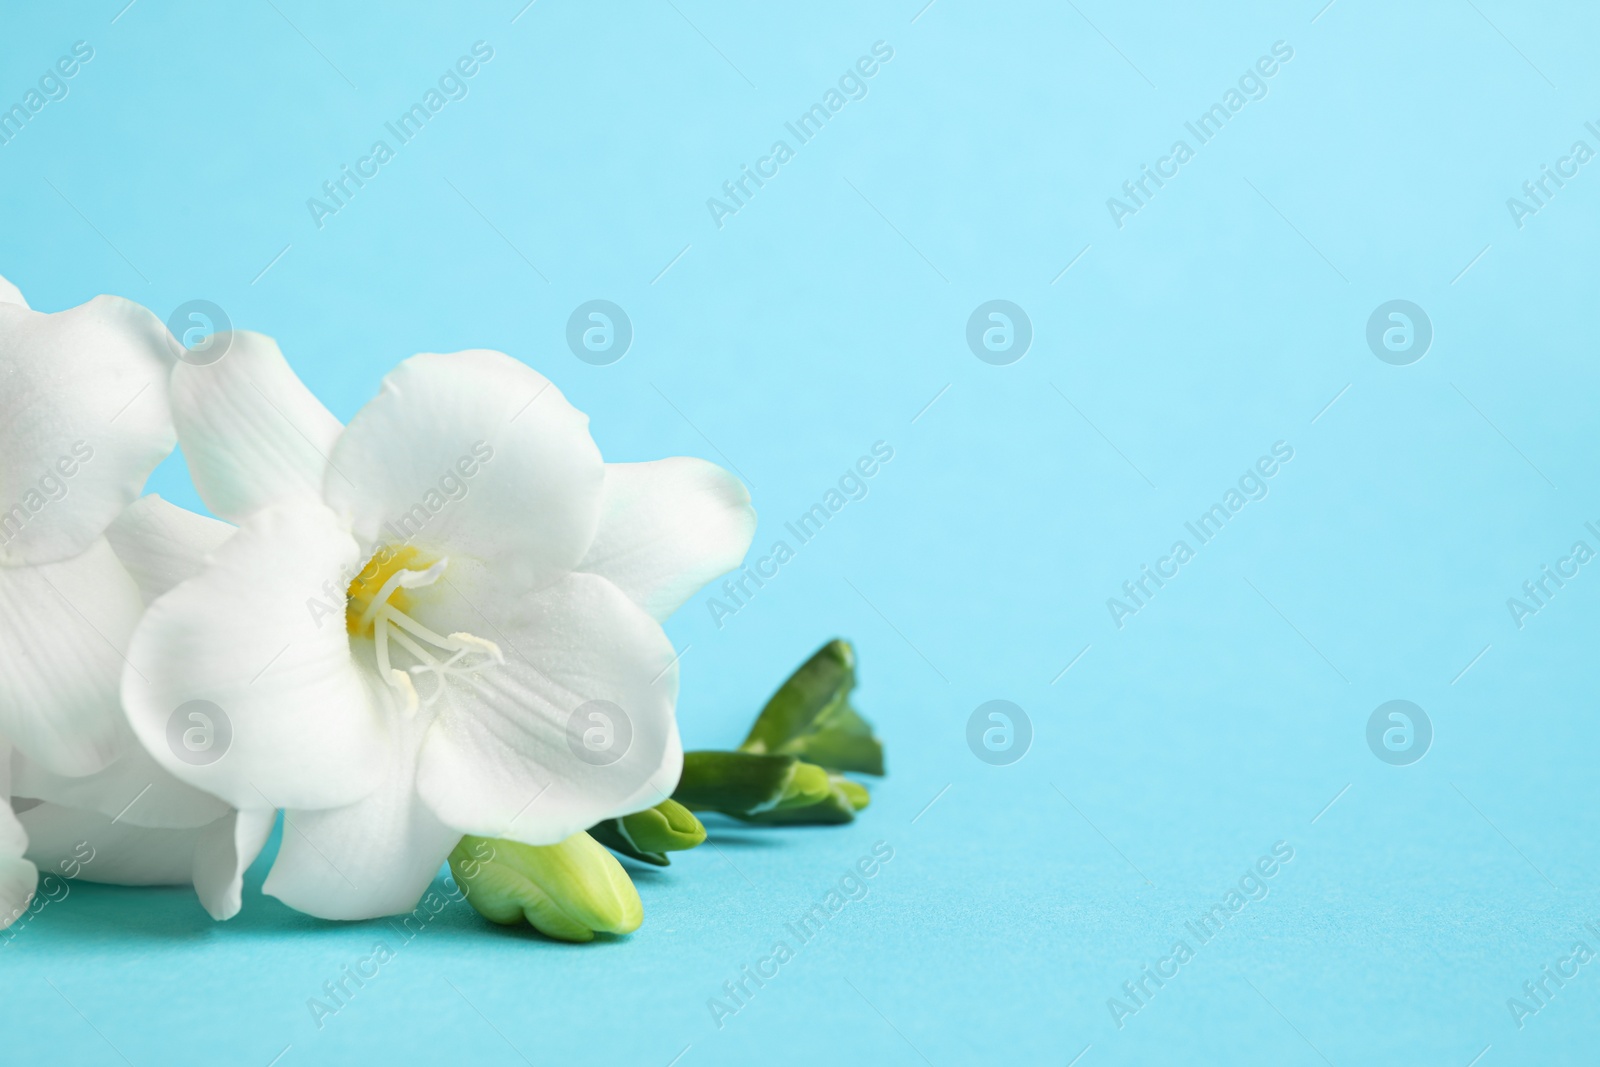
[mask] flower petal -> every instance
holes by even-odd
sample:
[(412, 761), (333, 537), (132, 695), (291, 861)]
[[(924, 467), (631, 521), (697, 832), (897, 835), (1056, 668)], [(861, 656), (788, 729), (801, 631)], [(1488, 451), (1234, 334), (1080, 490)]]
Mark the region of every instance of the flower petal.
[[(278, 505), (257, 513), (217, 550), (202, 572), (152, 603), (133, 637), (123, 681), (123, 703), (138, 739), (165, 769), (191, 784), (219, 796), (237, 808), (338, 806), (354, 802), (378, 784), (385, 727), (363, 673), (352, 659), (344, 614), (344, 589), (357, 564), (355, 544), (324, 506)], [(186, 730), (192, 722), (202, 745), (224, 744), (219, 757), (186, 749)]]
[(605, 468), (587, 428), (588, 422), (545, 377), (502, 353), (479, 350), (446, 355), (426, 354), (409, 358), (386, 377), (381, 393), (356, 414), (335, 447), (326, 482), (326, 500), (349, 522), (364, 546), (410, 542), (448, 556), (469, 555), (491, 566), (500, 581), (531, 589), (554, 583), (578, 563), (594, 537)]
[(238, 913), (242, 904), (242, 886), (244, 873), (260, 853), (271, 833), (277, 814), (273, 808), (234, 812), (204, 828), (198, 837), (193, 856), (193, 883), (202, 905), (212, 918), (219, 921), (230, 919)]
[(756, 518), (747, 489), (734, 475), (702, 459), (679, 457), (644, 463), (607, 464), (599, 527), (586, 556), (577, 569), (604, 576), (660, 622), (665, 620), (703, 585), (740, 565), (755, 533)]
[(38, 881), (38, 871), (35, 864), (24, 857), (27, 841), (26, 833), (6, 802), (0, 798), (0, 930), (6, 929), (26, 911), (32, 900)]
[(235, 331), (218, 337), (225, 354), (215, 363), (200, 365), (180, 362), (172, 373), (172, 404), (179, 440), (201, 498), (214, 513), (240, 523), (252, 511), (276, 502), (320, 499), (327, 458), (341, 430), (340, 423), (296, 376), (271, 338), (253, 332)]
[(197, 829), (149, 829), (118, 822), (102, 814), (47, 803), (25, 810), (18, 818), (28, 834), (28, 857), (42, 870), (97, 883), (140, 886), (190, 885)]
[(15, 772), (12, 795), (100, 813), (129, 825), (161, 829), (196, 828), (213, 822), (231, 812), (228, 804), (181, 781), (164, 770), (135, 740), (129, 738), (124, 746), (125, 754), (99, 772), (83, 776), (62, 776), (52, 772), (21, 755), (14, 757)]
[(104, 538), (98, 538), (81, 554), (61, 562), (29, 567), (0, 567), (0, 731), (31, 759), (57, 774), (80, 775), (99, 771), (122, 753), (127, 737), (118, 704), (117, 687), (124, 665), (124, 651), (143, 606), (135, 585)]
[(415, 787), (416, 754), (427, 723), (420, 717), (404, 721), (393, 733), (384, 765), (385, 779), (379, 788), (354, 805), (327, 811), (286, 811), (282, 845), (263, 890), (297, 910), (325, 919), (358, 920), (411, 912), (463, 835), (440, 822), (417, 795)]
[(11, 303), (27, 308), (27, 303), (19, 289), (12, 283), (0, 276), (0, 303)]
[(96, 813), (48, 803), (29, 809), (20, 817), (29, 834), (28, 858), (46, 871), (95, 883), (135, 886), (170, 886), (193, 885), (206, 912), (219, 921), (233, 917), (240, 909), (243, 875), (269, 837), (276, 813), (269, 809), (229, 814), (202, 827), (179, 829), (155, 829), (133, 826)]
[(216, 550), (236, 530), (233, 526), (174, 505), (153, 493), (137, 500), (112, 522), (105, 534), (116, 554), (137, 584), (147, 604), (182, 582), (199, 574), (208, 555)]
[(136, 496), (152, 469), (170, 452), (175, 441), (167, 388), (172, 361), (169, 332), (149, 310), (121, 298), (102, 296), (62, 313), (44, 314), (0, 299), (0, 566), (57, 561), (81, 553)]
[[(160, 767), (130, 733), (121, 747), (122, 754), (102, 770), (86, 775), (62, 776), (20, 754), (15, 757), (16, 776), (11, 794), (98, 813), (131, 825), (158, 828), (194, 828), (214, 822), (231, 812), (228, 806), (216, 798), (182, 782)], [(156, 496), (145, 496), (133, 504), (108, 527), (106, 537), (121, 562), (129, 569), (146, 603), (200, 571), (206, 553), (234, 532), (231, 526), (176, 507)], [(120, 667), (111, 673), (120, 680)]]
[(444, 822), (468, 834), (511, 839), (534, 845), (553, 844), (605, 818), (630, 813), (671, 795), (681, 766), (681, 747), (673, 713), (678, 681), (674, 653), (659, 625), (604, 578), (579, 572), (536, 594), (521, 594), (464, 571), (455, 575), (448, 591), (416, 608), (419, 618), (439, 632), (466, 631), (498, 643), (507, 662), (481, 669), (471, 686), (453, 684), (423, 746), (418, 773), (419, 792)]
[(28, 843), (27, 835), (9, 805), (11, 745), (0, 736), (0, 930), (6, 929), (26, 910), (32, 899), (39, 877), (34, 864), (24, 858)]

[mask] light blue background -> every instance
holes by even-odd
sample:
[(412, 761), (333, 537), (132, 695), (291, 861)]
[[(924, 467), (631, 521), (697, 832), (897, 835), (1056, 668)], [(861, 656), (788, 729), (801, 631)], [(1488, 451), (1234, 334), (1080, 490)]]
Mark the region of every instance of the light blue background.
[[(11, 104), (78, 39), (96, 56), (0, 155), (0, 270), (46, 311), (113, 291), (166, 313), (197, 296), (279, 340), (295, 369), (342, 419), (355, 413), (394, 362), (414, 352), (499, 347), (547, 373), (583, 411), (610, 460), (693, 454), (735, 466), (752, 485), (762, 551), (878, 439), (895, 458), (756, 598), (719, 630), (698, 598), (667, 626), (684, 659), (680, 720), (689, 746), (732, 745), (783, 674), (834, 633), (858, 643), (864, 709), (886, 739), (890, 772), (853, 826), (768, 832), (713, 826), (713, 844), (638, 879), (647, 921), (625, 941), (574, 948), (492, 928), (457, 904), (318, 1031), (305, 1002), (391, 929), (311, 922), (260, 895), (257, 865), (240, 918), (213, 925), (188, 891), (76, 887), (0, 950), (6, 1060), (94, 1064), (573, 1063), (980, 1063), (1547, 1064), (1583, 1062), (1600, 1035), (1600, 963), (1591, 963), (1519, 1032), (1505, 1003), (1600, 921), (1595, 801), (1596, 563), (1518, 629), (1505, 603), (1596, 521), (1594, 319), (1600, 163), (1591, 163), (1519, 230), (1505, 202), (1600, 120), (1592, 8), (1489, 0), (1423, 3), (983, 4), (965, 0), (798, 4), (521, 2), (332, 9), (300, 0), (6, 5), (0, 38), (0, 103)], [(1104, 603), (1280, 439), (1295, 459), (1121, 631)], [(479, 39), (494, 60), (321, 231), (304, 205)], [(896, 853), (854, 902), (719, 1031), (706, 1004), (879, 839)], [(721, 230), (704, 204), (880, 39), (895, 58)], [(1278, 40), (1295, 58), (1121, 230), (1104, 205)], [(1278, 840), (1296, 854), (1251, 904), (1119, 1031), (1106, 1005)], [(571, 309), (597, 296), (626, 307), (637, 337), (619, 364), (584, 365), (562, 339)], [(1031, 752), (1007, 768), (981, 764), (964, 742), (968, 715), (994, 697), (1021, 704), (1036, 730)], [(1036, 339), (1020, 363), (991, 367), (965, 347), (966, 316), (994, 297), (1025, 307)], [(1393, 697), (1420, 703), (1437, 735), (1420, 763), (1392, 768), (1366, 748), (1368, 714)], [(1425, 307), (1436, 337), (1420, 363), (1391, 367), (1366, 348), (1367, 315), (1394, 297)], [(176, 456), (150, 488), (198, 507)]]

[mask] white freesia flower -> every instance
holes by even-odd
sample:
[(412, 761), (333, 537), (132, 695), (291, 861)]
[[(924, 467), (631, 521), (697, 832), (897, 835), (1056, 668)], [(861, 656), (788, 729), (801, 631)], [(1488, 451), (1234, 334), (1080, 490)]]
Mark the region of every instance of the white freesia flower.
[(119, 755), (128, 736), (118, 709), (117, 690), (127, 641), (142, 608), (138, 591), (104, 538), (106, 527), (138, 494), (149, 472), (172, 450), (174, 439), (166, 386), (173, 355), (167, 330), (151, 312), (122, 298), (102, 296), (70, 310), (50, 315), (30, 310), (14, 286), (0, 278), (0, 732), (28, 758), (60, 775), (81, 775), (100, 770)]
[[(299, 910), (327, 918), (364, 918), (410, 910), (464, 833), (549, 845), (606, 818), (640, 810), (671, 794), (683, 757), (675, 721), (676, 659), (659, 623), (704, 583), (739, 564), (754, 532), (748, 493), (730, 474), (696, 459), (605, 465), (580, 413), (542, 376), (502, 353), (481, 351), (413, 356), (388, 376), (381, 392), (343, 428), (294, 375), (269, 337), (235, 332), (215, 365), (178, 365), (171, 380), (174, 420), (196, 485), (210, 509), (240, 526), (199, 574), (155, 601), (134, 634), (122, 691), (129, 717), (144, 746), (172, 773), (240, 808), (285, 808), (284, 842), (265, 889)], [(165, 742), (173, 710), (199, 699), (224, 711), (232, 738), (225, 757), (201, 767), (175, 757)]]
[[(75, 777), (60, 776), (18, 755), (10, 793), (43, 802), (24, 811), (19, 818), (28, 835), (26, 856), (44, 870), (96, 882), (125, 885), (193, 885), (203, 907), (215, 920), (229, 919), (240, 911), (243, 874), (265, 844), (276, 816), (271, 809), (238, 810), (172, 776), (129, 734), (122, 755), (98, 773)], [(146, 603), (200, 573), (206, 557), (224, 543), (233, 532), (231, 525), (195, 514), (153, 495), (140, 498), (112, 523), (105, 536)]]
[(0, 929), (10, 925), (30, 903), (38, 872), (22, 855), (29, 842), (9, 805), (13, 751), (57, 774), (87, 775), (109, 765), (131, 741), (117, 704), (124, 649), (142, 606), (137, 589), (104, 537), (107, 526), (138, 493), (147, 475), (175, 443), (165, 388), (173, 353), (164, 326), (148, 310), (120, 298), (104, 296), (62, 313), (33, 312), (15, 285), (0, 277)]

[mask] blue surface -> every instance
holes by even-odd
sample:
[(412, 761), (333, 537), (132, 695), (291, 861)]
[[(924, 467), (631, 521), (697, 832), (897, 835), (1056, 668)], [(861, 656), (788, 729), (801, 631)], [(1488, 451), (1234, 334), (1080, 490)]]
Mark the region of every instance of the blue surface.
[[(1519, 226), (1506, 202), (1580, 140), (1599, 151), (1594, 9), (1568, 2), (1139, 4), (714, 3), (409, 5), (380, 15), (289, 0), (233, 5), (116, 0), (7, 12), (0, 40), (0, 102), (10, 104), (80, 39), (95, 55), (0, 153), (0, 270), (44, 310), (120, 292), (165, 314), (193, 297), (217, 301), (236, 325), (269, 332), (334, 413), (348, 419), (395, 361), (415, 352), (500, 347), (548, 373), (583, 411), (610, 460), (694, 454), (736, 467), (753, 489), (761, 553), (878, 440), (895, 458), (721, 629), (700, 597), (667, 627), (684, 656), (680, 719), (690, 747), (733, 744), (776, 681), (829, 635), (854, 638), (863, 664), (860, 703), (887, 741), (890, 774), (851, 827), (763, 832), (715, 825), (710, 847), (638, 876), (647, 921), (623, 942), (573, 948), (501, 931), (454, 904), (402, 947), (392, 926), (309, 922), (259, 894), (259, 864), (238, 920), (212, 925), (189, 893), (76, 886), (0, 950), (6, 1060), (94, 1064), (575, 1063), (1483, 1064), (1586, 1063), (1600, 1032), (1600, 964), (1585, 965), (1519, 1028), (1507, 1003), (1580, 941), (1600, 952), (1594, 769), (1600, 564), (1589, 563), (1519, 628), (1506, 602), (1580, 540), (1599, 551), (1593, 318), (1600, 162), (1590, 162)], [(494, 57), (319, 230), (305, 204), (480, 40)], [(720, 1029), (707, 1005), (880, 840), (894, 859)], [(880, 40), (894, 56), (719, 229), (706, 204)], [(596, 297), (625, 307), (636, 336), (620, 363), (593, 367), (566, 348), (568, 314)], [(1034, 727), (1025, 759), (993, 767), (968, 751), (967, 718), (988, 699), (1016, 701)], [(1025, 308), (1035, 336), (1020, 362), (991, 366), (967, 349), (967, 316), (993, 298)], [(1423, 707), (1435, 734), (1421, 761), (1394, 767), (1368, 750), (1367, 718), (1392, 698)], [(1421, 361), (1392, 366), (1367, 347), (1368, 315), (1393, 298), (1425, 308), (1435, 334)], [(1279, 441), (1294, 454), (1206, 545), (1184, 530)], [(1205, 145), (1185, 129), (1281, 41), (1294, 53)], [(319, 1031), (306, 1002), (381, 939), (397, 956)], [(1187, 929), (1281, 841), (1294, 854), (1205, 945)], [(1182, 538), (1195, 555), (1119, 629), (1106, 602)], [(1194, 153), (1119, 229), (1106, 202), (1180, 138)], [(1193, 954), (1134, 1011), (1124, 989), (1179, 941)], [(176, 457), (150, 487), (198, 506)]]

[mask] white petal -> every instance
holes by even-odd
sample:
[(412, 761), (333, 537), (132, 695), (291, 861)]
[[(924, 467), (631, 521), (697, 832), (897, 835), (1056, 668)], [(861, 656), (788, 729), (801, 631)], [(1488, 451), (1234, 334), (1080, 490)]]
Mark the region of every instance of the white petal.
[(183, 581), (199, 574), (208, 555), (215, 551), (235, 531), (233, 526), (174, 505), (153, 494), (142, 497), (127, 508), (107, 529), (106, 536), (116, 554), (137, 584), (147, 604)]
[(506, 355), (486, 350), (445, 355), (427, 354), (409, 358), (386, 377), (381, 393), (354, 417), (335, 448), (326, 483), (327, 501), (349, 522), (365, 546), (410, 542), (444, 556), (471, 556), (489, 565), (500, 581), (535, 589), (557, 580), (580, 562), (597, 526), (604, 467), (583, 415), (543, 376)]
[(0, 800), (0, 930), (4, 930), (21, 917), (31, 903), (38, 881), (38, 871), (35, 864), (24, 857), (26, 834), (4, 800)]
[(15, 304), (25, 308), (28, 307), (27, 303), (19, 289), (12, 283), (0, 276), (0, 302)]
[(198, 829), (148, 829), (114, 821), (108, 816), (52, 804), (42, 804), (24, 811), (18, 818), (28, 833), (28, 856), (42, 871), (99, 883), (125, 885), (190, 885), (195, 847), (200, 833)]
[(56, 561), (82, 552), (138, 493), (150, 471), (170, 452), (175, 441), (167, 390), (172, 358), (170, 335), (151, 311), (120, 298), (103, 296), (59, 314), (43, 314), (0, 300), (0, 565)]
[(100, 770), (122, 753), (127, 736), (118, 705), (117, 691), (129, 637), (143, 607), (137, 588), (104, 538), (98, 538), (81, 554), (64, 561), (40, 566), (0, 567), (0, 730), (27, 756), (57, 774), (80, 775)]
[(265, 809), (233, 813), (213, 823), (201, 831), (194, 851), (193, 882), (202, 905), (212, 918), (221, 921), (232, 918), (241, 909), (243, 876), (265, 845), (276, 819), (276, 810)]
[(226, 920), (240, 911), (243, 875), (268, 839), (276, 814), (270, 810), (229, 814), (203, 827), (182, 829), (149, 829), (117, 822), (99, 814), (46, 803), (22, 813), (21, 819), (31, 837), (27, 856), (46, 872), (97, 883), (137, 886), (176, 886), (193, 884), (203, 906), (214, 919)]
[(427, 724), (420, 718), (405, 721), (392, 735), (383, 784), (365, 799), (349, 807), (323, 811), (286, 811), (282, 845), (263, 890), (299, 911), (326, 919), (359, 920), (412, 911), (463, 834), (442, 824), (415, 793), (416, 752)]
[(237, 331), (218, 337), (226, 352), (216, 363), (201, 365), (179, 362), (172, 375), (172, 405), (180, 443), (201, 498), (214, 513), (240, 523), (250, 512), (275, 502), (320, 499), (327, 458), (340, 432), (340, 423), (297, 378), (272, 339), (252, 332)]
[(681, 778), (683, 761), (683, 751), (677, 723), (674, 715), (659, 770), (641, 781), (635, 790), (612, 805), (605, 817), (615, 818), (645, 810), (670, 797)]
[(135, 740), (128, 738), (123, 755), (101, 771), (89, 775), (71, 777), (54, 774), (26, 757), (16, 755), (12, 795), (100, 813), (128, 825), (162, 829), (193, 828), (207, 825), (229, 813), (229, 807), (220, 800), (169, 775)]
[(9, 774), (12, 752), (8, 742), (0, 736), (0, 930), (7, 928), (26, 910), (32, 899), (39, 877), (34, 863), (23, 858), (28, 845), (27, 834), (9, 806)]
[(645, 463), (607, 464), (599, 528), (580, 569), (606, 577), (658, 621), (664, 621), (694, 593), (715, 578), (739, 566), (755, 534), (756, 518), (746, 487), (730, 473), (704, 460), (680, 457)]
[[(579, 572), (535, 594), (521, 594), (463, 572), (436, 601), (419, 606), (417, 613), (430, 627), (470, 632), (499, 644), (507, 663), (482, 669), (473, 688), (457, 683), (450, 690), (423, 746), (418, 775), (419, 792), (444, 822), (466, 833), (543, 844), (555, 843), (601, 820), (652, 804), (673, 792), (681, 765), (681, 748), (673, 714), (678, 679), (673, 649), (658, 624), (604, 578)], [(593, 727), (596, 745), (610, 750), (596, 753), (582, 747), (586, 729)]]
[(170, 773), (241, 808), (338, 806), (354, 802), (378, 784), (385, 727), (364, 676), (352, 658), (345, 625), (344, 591), (357, 564), (355, 544), (325, 507), (279, 505), (257, 512), (217, 551), (199, 576), (184, 582), (152, 604), (134, 635), (123, 685), (123, 705), (141, 743)]

